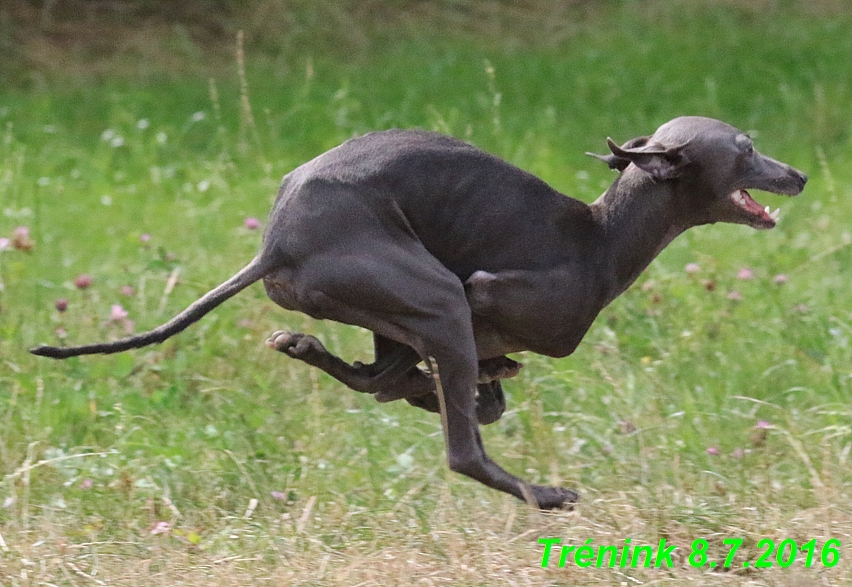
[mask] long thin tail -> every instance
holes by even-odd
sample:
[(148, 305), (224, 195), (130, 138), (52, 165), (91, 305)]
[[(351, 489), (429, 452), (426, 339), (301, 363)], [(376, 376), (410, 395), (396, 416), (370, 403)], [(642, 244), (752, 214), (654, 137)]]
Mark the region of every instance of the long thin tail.
[(161, 342), (182, 331), (228, 299), (262, 278), (274, 268), (259, 256), (253, 259), (249, 264), (232, 277), (203, 296), (165, 324), (142, 334), (109, 343), (101, 343), (72, 347), (61, 347), (41, 346), (30, 349), (32, 354), (58, 359), (90, 354), (109, 354), (142, 347)]

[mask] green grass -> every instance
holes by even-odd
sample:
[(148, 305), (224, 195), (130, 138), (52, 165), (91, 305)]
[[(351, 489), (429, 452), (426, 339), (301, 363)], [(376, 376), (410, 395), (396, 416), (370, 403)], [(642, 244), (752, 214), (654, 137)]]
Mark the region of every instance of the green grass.
[[(765, 17), (732, 8), (664, 8), (662, 3), (629, 3), (604, 11), (557, 45), (482, 43), (467, 35), (384, 37), (352, 59), (335, 59), (314, 48), (274, 57), (248, 55), (248, 113), (234, 63), (224, 64), (212, 85), (203, 77), (114, 77), (88, 84), (56, 77), (35, 88), (5, 88), (0, 96), (0, 238), (26, 225), (36, 243), (31, 251), (0, 251), (0, 498), (0, 564), (5, 584), (85, 584), (91, 576), (110, 584), (344, 584), (619, 584), (627, 578), (609, 569), (540, 569), (540, 535), (598, 544), (657, 543), (664, 535), (683, 548), (703, 537), (717, 554), (725, 537), (743, 536), (754, 561), (758, 539), (850, 539), (849, 483), (852, 298), (849, 287), (852, 108), (852, 21), (844, 16), (806, 18), (791, 9)], [(347, 360), (370, 359), (369, 333), (279, 310), (256, 285), (166, 344), (126, 354), (54, 362), (25, 353), (32, 344), (55, 341), (61, 327), (69, 344), (120, 337), (126, 326), (110, 320), (111, 305), (122, 304), (137, 332), (156, 326), (241, 267), (258, 249), (261, 233), (243, 227), (245, 217), (264, 218), (282, 174), (354, 134), (391, 126), (432, 128), (460, 136), (535, 173), (569, 195), (591, 202), (613, 177), (583, 151), (604, 151), (606, 135), (623, 142), (683, 113), (715, 116), (755, 133), (760, 150), (809, 172), (812, 181), (796, 201), (764, 195), (759, 200), (782, 209), (782, 222), (770, 233), (720, 225), (695, 229), (672, 244), (630, 290), (604, 311), (574, 356), (559, 361), (523, 354), (521, 375), (505, 384), (511, 406), (501, 421), (482, 430), (487, 449), (506, 468), (534, 482), (558, 482), (580, 489), (584, 499), (574, 513), (540, 514), (447, 470), (439, 419), (402, 403), (381, 404), (263, 346), (272, 330), (289, 328), (314, 334)], [(844, 550), (837, 568), (760, 571), (747, 576), (776, 585), (844, 584), (852, 558)], [(683, 557), (671, 572), (632, 570), (637, 580), (693, 579), (735, 585), (747, 575), (690, 570)], [(92, 286), (81, 291), (72, 284), (79, 274), (92, 275)], [(173, 525), (168, 533), (150, 534), (163, 520)], [(66, 313), (53, 309), (58, 298), (70, 301)], [(755, 278), (737, 279), (744, 266)]]

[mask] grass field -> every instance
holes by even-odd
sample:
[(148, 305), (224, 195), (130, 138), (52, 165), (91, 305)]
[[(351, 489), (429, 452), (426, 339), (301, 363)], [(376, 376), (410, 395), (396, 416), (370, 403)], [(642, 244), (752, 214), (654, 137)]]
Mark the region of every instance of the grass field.
[[(852, 575), (849, 453), (852, 448), (852, 294), (849, 283), (852, 254), (852, 68), (852, 17), (766, 2), (755, 12), (736, 2), (695, 4), (622, 2), (577, 17), (553, 43), (501, 41), (499, 31), (378, 33), (350, 56), (323, 46), (289, 46), (280, 55), (249, 51), (242, 76), (236, 59), (205, 69), (213, 75), (120, 67), (96, 77), (52, 71), (0, 90), (0, 239), (0, 313), (0, 575), (3, 585), (643, 585), (846, 585)], [(695, 229), (673, 243), (630, 290), (604, 311), (574, 356), (557, 361), (523, 353), (521, 375), (505, 384), (510, 406), (502, 420), (482, 430), (487, 449), (507, 469), (533, 482), (565, 484), (582, 492), (574, 512), (541, 513), (447, 470), (439, 418), (401, 403), (382, 404), (262, 345), (271, 331), (286, 328), (314, 334), (347, 360), (372, 358), (368, 332), (281, 311), (255, 285), (164, 345), (128, 353), (51, 362), (25, 352), (36, 343), (103, 341), (156, 326), (241, 267), (258, 249), (262, 227), (280, 178), (297, 165), (356, 134), (391, 126), (430, 128), (459, 136), (544, 178), (565, 193), (590, 203), (606, 188), (613, 174), (583, 152), (604, 152), (607, 135), (623, 142), (683, 113), (718, 117), (754, 134), (759, 150), (808, 172), (812, 180), (797, 200), (759, 194), (759, 201), (782, 209), (779, 227), (766, 233), (724, 224)], [(657, 544), (662, 537), (678, 547), (672, 569), (615, 568), (541, 567), (542, 536), (577, 545)], [(802, 552), (789, 568), (753, 569), (762, 538), (842, 542), (838, 564), (805, 568)], [(724, 560), (732, 536), (745, 539), (731, 570), (692, 568), (687, 558), (692, 540), (707, 539), (711, 560)]]

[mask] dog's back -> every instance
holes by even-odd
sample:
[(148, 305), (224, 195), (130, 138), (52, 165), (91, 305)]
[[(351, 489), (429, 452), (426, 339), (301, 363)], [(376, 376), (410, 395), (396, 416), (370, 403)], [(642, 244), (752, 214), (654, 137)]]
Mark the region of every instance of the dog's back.
[[(315, 252), (318, 238), (340, 237), (351, 225), (369, 222), (376, 231), (385, 223), (404, 224), (436, 258), (462, 279), (479, 269), (494, 270), (538, 263), (550, 265), (554, 254), (569, 255), (576, 243), (589, 242), (590, 212), (586, 204), (562, 195), (540, 179), (461, 140), (431, 132), (415, 130), (390, 130), (371, 133), (348, 141), (310, 161), (285, 176), (270, 218), (267, 239), (281, 238), (296, 231), (308, 232), (292, 242), (311, 241)], [(504, 246), (506, 242), (524, 242), (524, 249)], [(315, 219), (310, 230), (304, 221), (306, 216)], [(368, 220), (364, 216), (378, 216)]]

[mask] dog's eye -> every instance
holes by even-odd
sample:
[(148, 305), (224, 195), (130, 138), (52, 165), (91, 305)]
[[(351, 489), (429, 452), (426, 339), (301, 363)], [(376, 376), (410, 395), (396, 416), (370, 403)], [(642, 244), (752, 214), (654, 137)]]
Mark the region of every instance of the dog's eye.
[(736, 142), (737, 146), (741, 151), (744, 155), (748, 156), (753, 153), (753, 142), (750, 136), (744, 133), (740, 134), (736, 137)]

